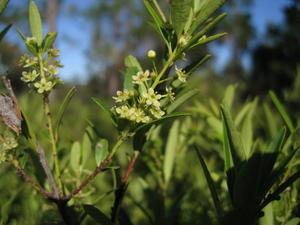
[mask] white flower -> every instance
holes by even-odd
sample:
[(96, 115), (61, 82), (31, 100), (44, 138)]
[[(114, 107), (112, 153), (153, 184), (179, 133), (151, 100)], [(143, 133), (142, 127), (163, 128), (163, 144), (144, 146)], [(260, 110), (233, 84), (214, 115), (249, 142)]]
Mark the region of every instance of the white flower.
[(131, 91), (129, 91), (126, 89), (123, 91), (118, 91), (116, 92), (117, 96), (118, 97), (113, 97), (113, 99), (117, 102), (123, 102), (129, 99), (134, 95), (134, 93), (131, 89)]
[(154, 107), (158, 107), (160, 106), (160, 102), (157, 100), (161, 99), (162, 96), (161, 95), (156, 93), (153, 88), (149, 88), (147, 92), (142, 93), (142, 97), (145, 98), (142, 100), (145, 100), (145, 103), (150, 106), (151, 105), (156, 106)]
[(24, 68), (30, 67), (38, 63), (38, 58), (36, 57), (32, 57), (34, 58), (29, 58), (25, 60), (25, 63)]
[(175, 71), (178, 77), (178, 79), (182, 82), (186, 82), (186, 75), (185, 70), (184, 72), (181, 68), (180, 70), (175, 64)]
[(167, 94), (166, 94), (168, 98), (172, 101), (176, 100), (175, 99), (175, 93), (173, 92), (171, 87), (166, 87), (166, 90)]
[(133, 82), (133, 83), (138, 84), (142, 84), (142, 83), (147, 81), (148, 79), (149, 81), (149, 77), (150, 73), (149, 70), (144, 71), (146, 72), (141, 71), (136, 74), (137, 75), (132, 76)]
[(132, 114), (131, 114), (129, 119), (138, 123), (143, 122), (141, 123), (146, 123), (150, 121), (150, 117), (146, 115), (144, 111), (142, 109), (133, 107), (134, 108), (130, 108), (132, 109)]
[(162, 111), (159, 107), (154, 107), (150, 109), (151, 114), (156, 118), (157, 118), (157, 119), (162, 117), (165, 113), (166, 112)]
[(54, 84), (50, 81), (48, 81), (44, 78), (43, 78), (38, 82), (34, 83), (34, 85), (37, 89), (38, 93), (42, 94), (43, 93), (49, 91), (53, 88)]
[(51, 65), (50, 64), (46, 70), (49, 74), (54, 75), (58, 74), (59, 72), (59, 71), (55, 66)]
[(25, 82), (33, 82), (39, 75), (36, 70), (34, 70), (30, 72), (23, 71), (22, 74), (21, 80)]
[(134, 112), (133, 108), (128, 108), (128, 106), (121, 106), (116, 108), (116, 112), (120, 115), (121, 118), (125, 118), (129, 119), (133, 112)]

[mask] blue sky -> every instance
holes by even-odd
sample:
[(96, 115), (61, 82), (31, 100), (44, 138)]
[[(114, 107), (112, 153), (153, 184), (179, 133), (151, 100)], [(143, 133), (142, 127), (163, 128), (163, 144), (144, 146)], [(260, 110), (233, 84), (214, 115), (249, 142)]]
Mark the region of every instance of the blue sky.
[[(58, 43), (58, 47), (61, 51), (61, 60), (65, 67), (61, 71), (61, 77), (67, 81), (73, 80), (82, 81), (86, 80), (87, 76), (87, 72), (86, 72), (88, 63), (87, 61), (86, 52), (89, 48), (90, 32), (91, 27), (87, 25), (82, 17), (75, 17), (65, 16), (65, 12), (68, 12), (68, 8), (73, 4), (78, 6), (80, 8), (88, 7), (93, 4), (94, 0), (77, 1), (73, 0), (64, 0), (64, 3), (59, 15), (57, 28), (59, 32)], [(283, 19), (282, 9), (290, 3), (290, 0), (255, 0), (251, 8), (252, 18), (252, 22), (257, 32), (257, 37), (259, 38), (263, 36), (266, 26), (270, 23), (280, 23)], [(219, 47), (217, 48), (212, 48), (212, 52), (216, 56), (217, 64), (220, 68), (225, 64), (229, 51), (229, 47)], [(19, 0), (12, 0), (12, 4), (18, 4)], [(35, 0), (38, 4), (44, 2), (41, 0)], [(12, 34), (7, 36), (14, 35)]]

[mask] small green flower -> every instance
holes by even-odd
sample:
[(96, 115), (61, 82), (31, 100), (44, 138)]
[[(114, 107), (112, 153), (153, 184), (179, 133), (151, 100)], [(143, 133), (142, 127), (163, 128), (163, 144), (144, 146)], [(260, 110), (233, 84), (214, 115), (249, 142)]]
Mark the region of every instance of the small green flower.
[(162, 117), (165, 113), (166, 112), (162, 111), (159, 107), (154, 107), (150, 109), (151, 114), (156, 118), (158, 119)]
[(157, 100), (161, 99), (162, 96), (161, 95), (156, 93), (153, 88), (149, 88), (147, 92), (142, 93), (142, 97), (143, 97), (142, 101), (145, 101), (146, 104), (150, 106), (151, 105), (155, 106), (156, 107), (160, 107), (160, 102)]
[(132, 109), (131, 107), (132, 112), (129, 119), (138, 123), (143, 122), (141, 123), (146, 123), (150, 121), (150, 117), (145, 114), (145, 113), (142, 109), (133, 107)]
[(22, 74), (21, 80), (27, 83), (28, 82), (33, 82), (39, 75), (36, 70), (34, 70), (30, 72), (23, 71)]
[(181, 68), (180, 70), (175, 64), (175, 71), (177, 75), (179, 80), (184, 83), (186, 82), (186, 76), (187, 78), (185, 71), (184, 72)]
[(25, 63), (23, 67), (26, 68), (30, 67), (34, 65), (38, 64), (38, 58), (36, 57), (32, 57), (28, 58), (25, 62)]
[(20, 61), (19, 59), (18, 63), (19, 66), (23, 66), (27, 63), (25, 62), (31, 57), (27, 54), (23, 54), (25, 55), (21, 56)]
[(175, 99), (175, 93), (173, 92), (171, 87), (166, 87), (166, 92), (167, 92), (166, 96), (171, 100), (169, 101), (174, 101)]
[(48, 52), (49, 56), (53, 57), (57, 57), (60, 56), (60, 52), (59, 49), (53, 48), (51, 49), (49, 49)]
[(184, 35), (180, 37), (178, 41), (179, 46), (183, 46), (182, 47), (188, 44), (188, 43), (191, 38), (190, 36), (186, 36)]
[(37, 89), (37, 92), (41, 94), (45, 92), (47, 92), (51, 90), (53, 88), (54, 84), (50, 81), (48, 81), (44, 78), (43, 78), (38, 82), (34, 83), (34, 85)]
[(149, 76), (150, 74), (149, 70), (144, 71), (146, 72), (141, 71), (139, 72), (134, 76), (132, 76), (133, 82), (133, 83), (141, 85), (142, 84), (148, 80), (149, 80)]
[(120, 115), (121, 118), (128, 118), (126, 119), (130, 118), (130, 117), (134, 110), (132, 108), (130, 109), (129, 110), (128, 106), (121, 106), (116, 108), (116, 112)]
[(134, 92), (132, 91), (133, 90), (129, 91), (126, 89), (123, 91), (117, 91), (117, 93), (116, 91), (117, 97), (113, 97), (113, 99), (117, 102), (123, 102), (129, 99), (133, 96), (134, 96)]
[(51, 75), (55, 75), (59, 73), (59, 70), (53, 65), (49, 65), (48, 68), (44, 68), (46, 71), (47, 72)]

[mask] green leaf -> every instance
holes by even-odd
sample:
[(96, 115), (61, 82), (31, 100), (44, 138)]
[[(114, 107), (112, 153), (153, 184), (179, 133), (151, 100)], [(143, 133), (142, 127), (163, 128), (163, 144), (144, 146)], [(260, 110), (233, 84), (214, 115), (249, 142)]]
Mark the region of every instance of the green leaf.
[(222, 33), (217, 34), (204, 38), (200, 38), (196, 45), (197, 45), (197, 46), (206, 44), (216, 40), (223, 37), (227, 35), (229, 33), (224, 32)]
[(278, 129), (277, 130), (276, 123), (273, 122), (276, 121), (276, 118), (275, 118), (273, 113), (271, 112), (270, 108), (267, 104), (263, 104), (263, 107), (267, 123), (269, 132), (271, 137), (275, 136)]
[(251, 108), (248, 112), (246, 116), (244, 121), (243, 121), (241, 133), (244, 145), (245, 153), (247, 158), (249, 157), (252, 149), (253, 141), (253, 117), (255, 110), (257, 102), (257, 99), (251, 103)]
[(226, 13), (222, 13), (204, 26), (198, 33), (194, 34), (192, 40), (190, 42), (183, 50), (188, 49), (192, 46), (196, 44), (199, 40), (200, 39), (210, 31), (214, 28), (215, 28), (217, 24), (227, 16), (227, 14)]
[(106, 104), (101, 100), (96, 98), (92, 98), (93, 101), (105, 112), (109, 115), (114, 126), (116, 127), (119, 125), (116, 123), (116, 119), (114, 114)]
[(130, 67), (135, 67), (139, 70), (137, 71), (141, 71), (143, 70), (141, 66), (136, 58), (137, 57), (131, 56), (133, 55), (128, 55), (125, 59), (125, 66), (129, 68)]
[(25, 41), (26, 41), (26, 38), (24, 34), (18, 29), (17, 30), (16, 28), (17, 32), (21, 38)]
[(43, 36), (42, 23), (40, 15), (38, 8), (35, 3), (34, 1), (30, 1), (29, 6), (29, 21), (32, 34), (37, 40), (38, 44), (41, 45), (43, 40)]
[(295, 130), (294, 126), (283, 105), (280, 101), (276, 95), (273, 91), (270, 91), (269, 94), (273, 102), (285, 123), (291, 133), (293, 133)]
[(99, 163), (102, 163), (104, 159), (105, 159), (109, 152), (109, 144), (107, 140), (106, 139), (102, 139), (96, 143), (95, 150), (95, 154), (96, 164), (99, 165), (101, 164)]
[(6, 26), (0, 33), (0, 42), (2, 40), (10, 28), (11, 28), (12, 24), (10, 24)]
[(184, 72), (191, 74), (195, 72), (198, 68), (212, 57), (212, 55), (205, 55), (205, 56), (198, 59), (193, 62), (182, 70), (186, 71)]
[(223, 126), (224, 144), (223, 142), (225, 157), (225, 172), (234, 166), (233, 161), (235, 164), (240, 161), (238, 156), (242, 155), (243, 156), (245, 152), (244, 149), (241, 138), (240, 134), (234, 124), (228, 108), (227, 106), (221, 105), (221, 112), (223, 124)]
[(185, 26), (188, 20), (190, 12), (192, 8), (192, 0), (172, 0), (171, 3), (171, 18), (172, 24), (178, 37), (180, 37)]
[(83, 167), (86, 163), (91, 153), (92, 149), (92, 144), (89, 136), (88, 133), (85, 133), (83, 137), (81, 152), (81, 164)]
[(300, 222), (300, 218), (292, 218), (294, 219), (290, 219), (285, 225), (298, 225)]
[(163, 21), (156, 9), (152, 6), (149, 0), (144, 0), (144, 4), (149, 13), (152, 17), (155, 23), (158, 28), (162, 27), (163, 23)]
[(2, 0), (0, 3), (0, 15), (1, 15), (7, 6), (7, 5), (9, 1), (10, 0)]
[(225, 92), (223, 100), (222, 99), (222, 104), (228, 106), (229, 109), (231, 109), (235, 94), (237, 86), (238, 85), (230, 85), (226, 88)]
[(55, 136), (56, 140), (58, 137), (58, 133), (60, 124), (61, 124), (62, 120), (63, 117), (65, 112), (68, 105), (75, 93), (76, 89), (75, 87), (72, 87), (67, 93), (59, 109), (57, 117), (55, 123), (54, 128), (55, 132)]
[(139, 71), (137, 67), (128, 67), (125, 73), (124, 81), (123, 85), (123, 89), (132, 90), (134, 90), (134, 86), (132, 76), (137, 74)]
[(263, 225), (272, 225), (276, 224), (274, 222), (274, 217), (273, 208), (272, 204), (270, 204), (266, 206), (263, 211), (264, 212), (264, 216), (260, 219), (260, 224)]
[(195, 149), (199, 160), (205, 176), (213, 201), (218, 217), (219, 218), (221, 218), (222, 214), (223, 211), (222, 206), (217, 193), (215, 186), (209, 171), (205, 162), (199, 150), (195, 145), (194, 147)]
[(71, 148), (70, 158), (70, 162), (71, 168), (75, 171), (73, 172), (78, 172), (78, 169), (80, 165), (81, 148), (81, 146), (79, 142), (77, 141), (75, 142), (74, 142)]
[(181, 105), (186, 102), (186, 101), (194, 96), (199, 93), (199, 90), (197, 89), (192, 89), (177, 97), (173, 103), (171, 103), (167, 109), (167, 112), (168, 114), (171, 113)]
[(173, 168), (175, 158), (177, 149), (178, 136), (179, 128), (179, 121), (174, 121), (170, 130), (167, 141), (164, 159), (163, 170), (164, 175), (165, 183), (168, 184), (170, 180)]
[(22, 117), (23, 119), (21, 127), (22, 127), (22, 133), (26, 138), (30, 140), (32, 145), (36, 147), (36, 136), (32, 128), (31, 122), (28, 118), (26, 113), (23, 110), (22, 112)]
[(98, 209), (92, 205), (83, 205), (83, 207), (86, 213), (95, 220), (98, 224), (103, 225), (113, 225), (113, 224), (107, 216), (102, 212)]
[(206, 21), (207, 21), (212, 14), (224, 4), (226, 0), (204, 0), (202, 4), (198, 14), (196, 17), (196, 19), (192, 26), (191, 31), (192, 32), (195, 30)]
[(57, 32), (48, 32), (45, 37), (43, 41), (42, 46), (44, 52), (51, 48), (52, 48), (57, 36)]
[(184, 116), (191, 116), (191, 113), (179, 112), (174, 112), (176, 113), (167, 114), (167, 115), (162, 117), (159, 119), (154, 120), (148, 123), (142, 125), (135, 130), (135, 132), (141, 131), (140, 130), (156, 124), (159, 124), (165, 120), (177, 117)]

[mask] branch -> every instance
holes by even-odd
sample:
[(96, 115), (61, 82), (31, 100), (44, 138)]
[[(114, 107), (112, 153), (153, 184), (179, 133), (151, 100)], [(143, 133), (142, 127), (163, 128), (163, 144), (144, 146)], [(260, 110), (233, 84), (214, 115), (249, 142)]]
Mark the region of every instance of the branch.
[(58, 199), (59, 199), (59, 191), (56, 183), (53, 176), (46, 159), (45, 153), (43, 149), (40, 144), (38, 144), (37, 149), (38, 152), (40, 157), (40, 162), (45, 172), (53, 192), (54, 196)]
[(25, 172), (23, 169), (18, 166), (14, 164), (15, 168), (16, 166), (17, 174), (21, 177), (28, 183), (33, 186), (34, 190), (35, 189), (46, 197), (51, 200), (57, 200), (52, 194), (48, 192), (42, 187), (31, 179)]

